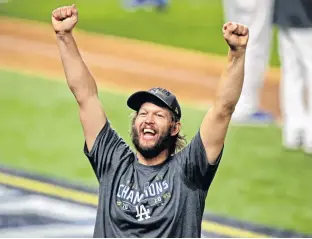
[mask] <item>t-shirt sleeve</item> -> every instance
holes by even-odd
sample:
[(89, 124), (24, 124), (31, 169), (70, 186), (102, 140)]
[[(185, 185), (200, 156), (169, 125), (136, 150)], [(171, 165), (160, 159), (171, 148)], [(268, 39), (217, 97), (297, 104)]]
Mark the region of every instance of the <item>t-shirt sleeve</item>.
[(206, 190), (208, 190), (218, 168), (220, 161), (222, 157), (224, 145), (219, 155), (215, 164), (209, 164), (204, 146), (199, 131), (193, 138), (189, 144), (177, 154), (178, 163), (181, 167), (183, 176), (190, 182), (197, 187)]
[(84, 152), (89, 160), (98, 180), (100, 181), (104, 173), (108, 172), (111, 167), (118, 164), (120, 160), (128, 156), (132, 152), (130, 148), (124, 141), (111, 126), (108, 120), (97, 136), (97, 137), (91, 150), (89, 152), (85, 141), (84, 148)]

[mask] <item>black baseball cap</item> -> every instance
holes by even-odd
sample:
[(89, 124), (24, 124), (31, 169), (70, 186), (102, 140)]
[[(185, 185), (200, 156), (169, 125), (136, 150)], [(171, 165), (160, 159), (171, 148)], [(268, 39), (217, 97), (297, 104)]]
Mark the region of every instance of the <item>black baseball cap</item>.
[(167, 108), (180, 120), (181, 116), (181, 108), (177, 100), (176, 96), (169, 91), (163, 88), (153, 88), (147, 91), (140, 91), (136, 92), (129, 97), (127, 101), (127, 105), (132, 109), (136, 111), (140, 109), (141, 105), (145, 103), (146, 102), (151, 102)]

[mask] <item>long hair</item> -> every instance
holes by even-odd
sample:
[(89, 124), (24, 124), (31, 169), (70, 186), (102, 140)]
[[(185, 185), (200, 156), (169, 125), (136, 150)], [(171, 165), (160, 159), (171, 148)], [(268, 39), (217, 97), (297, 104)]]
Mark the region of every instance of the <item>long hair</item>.
[[(171, 138), (169, 142), (168, 149), (169, 155), (171, 155), (178, 152), (184, 148), (184, 147), (187, 143), (186, 136), (179, 132), (177, 135), (173, 136), (171, 136)], [(132, 117), (131, 122), (131, 130), (132, 128), (137, 116), (137, 112), (135, 112), (130, 115), (131, 119)], [(179, 122), (179, 119), (170, 111), (172, 122), (174, 123)], [(173, 126), (172, 124), (169, 130), (171, 131)], [(131, 132), (130, 130), (130, 134), (131, 136)]]
[[(176, 153), (184, 148), (184, 147), (187, 143), (186, 136), (180, 132), (176, 135), (171, 137), (172, 138), (172, 142), (169, 148), (169, 155)], [(170, 111), (171, 116), (173, 124), (174, 123), (179, 122), (179, 119)], [(171, 128), (170, 129), (171, 131)]]

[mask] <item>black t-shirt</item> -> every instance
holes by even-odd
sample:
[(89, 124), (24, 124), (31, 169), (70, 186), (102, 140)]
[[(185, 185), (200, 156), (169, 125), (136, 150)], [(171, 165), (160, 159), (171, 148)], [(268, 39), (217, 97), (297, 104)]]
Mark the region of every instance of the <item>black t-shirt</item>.
[(218, 167), (222, 154), (222, 150), (216, 164), (211, 166), (207, 160), (205, 151), (199, 131), (189, 144), (181, 151), (165, 160), (162, 164), (154, 166), (146, 166), (139, 163), (135, 153), (111, 127), (108, 121), (97, 137), (92, 149), (89, 153), (85, 144), (84, 150), (100, 183), (99, 190), (99, 200), (95, 228), (93, 237), (201, 237), (201, 222), (208, 190)]

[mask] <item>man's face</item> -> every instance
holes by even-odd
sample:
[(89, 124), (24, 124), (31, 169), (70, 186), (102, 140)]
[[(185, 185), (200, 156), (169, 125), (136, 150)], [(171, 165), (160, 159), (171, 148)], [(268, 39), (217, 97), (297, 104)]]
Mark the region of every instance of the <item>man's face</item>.
[(137, 150), (140, 152), (145, 159), (150, 159), (155, 157), (164, 150), (168, 148), (170, 144), (170, 141), (173, 135), (176, 134), (172, 129), (173, 129), (174, 122), (172, 121), (171, 114), (168, 109), (158, 106), (152, 103), (146, 102), (141, 107), (137, 114), (132, 126), (132, 141)]

